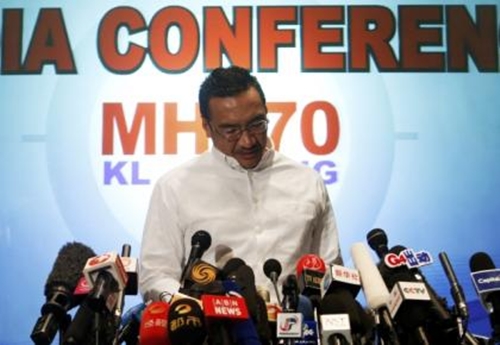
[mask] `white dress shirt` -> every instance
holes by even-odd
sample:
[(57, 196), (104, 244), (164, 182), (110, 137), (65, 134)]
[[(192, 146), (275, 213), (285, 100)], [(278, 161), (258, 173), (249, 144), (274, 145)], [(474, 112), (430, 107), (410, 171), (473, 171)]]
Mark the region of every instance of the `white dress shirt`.
[(298, 163), (271, 149), (267, 150), (259, 164), (253, 169), (243, 169), (236, 160), (213, 148), (211, 150), (168, 172), (157, 181), (152, 194), (145, 224), (141, 246), (139, 280), (140, 290), (145, 300), (156, 300), (165, 292), (173, 294), (179, 290), (182, 269), (191, 249), (191, 238), (196, 231), (203, 229), (210, 233), (212, 240), (211, 246), (202, 256), (203, 260), (214, 265), (218, 264), (215, 258), (221, 248), (230, 249), (233, 256), (242, 259), (254, 270), (256, 285), (265, 287), (274, 296), (272, 284), (263, 271), (264, 262), (272, 257), (282, 264), (281, 278), (294, 273), (297, 261), (303, 254), (318, 254), (326, 263), (341, 262), (339, 242), (335, 218), (326, 188), (320, 176), (315, 170)]

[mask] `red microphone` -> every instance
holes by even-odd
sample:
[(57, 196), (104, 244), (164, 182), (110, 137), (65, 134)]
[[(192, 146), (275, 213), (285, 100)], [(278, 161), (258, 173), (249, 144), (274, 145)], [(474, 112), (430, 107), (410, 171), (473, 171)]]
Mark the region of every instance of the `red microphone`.
[(296, 266), (298, 287), (301, 294), (308, 297), (315, 296), (321, 296), (321, 282), (326, 270), (326, 266), (323, 259), (318, 256), (314, 254), (306, 254), (301, 257), (298, 261)]
[(168, 333), (168, 316), (170, 305), (163, 301), (155, 301), (157, 302), (152, 302), (147, 306), (143, 312), (139, 332), (140, 345), (170, 345)]

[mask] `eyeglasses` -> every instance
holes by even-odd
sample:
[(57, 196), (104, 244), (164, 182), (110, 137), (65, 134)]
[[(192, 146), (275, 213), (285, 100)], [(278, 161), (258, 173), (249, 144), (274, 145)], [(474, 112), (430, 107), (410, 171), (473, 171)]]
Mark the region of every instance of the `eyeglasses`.
[(232, 142), (238, 140), (242, 135), (245, 130), (250, 134), (254, 135), (263, 133), (267, 130), (269, 119), (261, 119), (252, 122), (246, 125), (226, 125), (219, 128), (211, 125), (210, 126), (213, 130), (228, 141)]

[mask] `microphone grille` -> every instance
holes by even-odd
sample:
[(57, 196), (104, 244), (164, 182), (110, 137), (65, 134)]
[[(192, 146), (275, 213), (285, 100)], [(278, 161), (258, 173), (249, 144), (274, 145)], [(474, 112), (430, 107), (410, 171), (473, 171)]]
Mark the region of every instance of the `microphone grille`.
[(193, 235), (191, 240), (191, 244), (192, 246), (197, 245), (199, 245), (203, 251), (207, 250), (211, 245), (211, 236), (207, 231), (203, 230), (197, 230)]
[(276, 259), (270, 258), (271, 259), (267, 259), (265, 263), (264, 262), (263, 270), (265, 274), (268, 278), (271, 278), (271, 274), (274, 272), (279, 277), (282, 271), (282, 269), (281, 265)]

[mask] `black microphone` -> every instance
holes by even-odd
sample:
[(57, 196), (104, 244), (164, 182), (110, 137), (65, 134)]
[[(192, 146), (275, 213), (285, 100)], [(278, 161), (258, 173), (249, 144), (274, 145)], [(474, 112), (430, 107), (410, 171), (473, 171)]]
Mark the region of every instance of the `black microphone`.
[(146, 307), (146, 303), (139, 303), (125, 312), (121, 319), (121, 324), (117, 334), (116, 341), (118, 345), (124, 342), (128, 345), (136, 345), (138, 341), (141, 320), (142, 314)]
[[(113, 341), (113, 345), (118, 345), (119, 332), (122, 316), (124, 304), (125, 289), (123, 289), (118, 292), (116, 306), (114, 312), (114, 322), (116, 333), (116, 335)], [(122, 247), (121, 258), (130, 258), (131, 250), (131, 246), (128, 244), (124, 244)], [(128, 278), (127, 280), (127, 286), (128, 284)]]
[(321, 335), (323, 344), (335, 343), (340, 344), (361, 344), (364, 336), (370, 331), (365, 328), (365, 323), (362, 319), (362, 315), (360, 312), (360, 307), (352, 295), (348, 290), (337, 289), (335, 292), (324, 296), (320, 302), (318, 309), (320, 315)]
[(432, 338), (428, 336), (426, 328), (427, 322), (430, 318), (430, 297), (427, 289), (424, 283), (416, 279), (408, 269), (394, 269), (391, 274), (387, 274), (383, 275), (384, 282), (391, 291), (389, 308), (399, 331), (399, 335), (402, 343), (409, 344), (428, 344), (432, 343)]
[(171, 304), (168, 313), (168, 333), (171, 344), (182, 345), (190, 345), (203, 344), (207, 336), (207, 333), (205, 323), (205, 317), (199, 303), (193, 299), (189, 298), (183, 298), (177, 300)]
[(91, 289), (77, 312), (68, 329), (63, 339), (63, 344), (67, 345), (91, 343), (98, 341), (108, 343), (112, 343), (116, 333), (117, 326), (114, 317), (114, 310), (117, 304), (118, 296), (125, 288), (128, 277), (120, 258), (115, 252), (110, 252), (88, 259), (83, 269), (83, 273), (87, 282)]
[[(419, 269), (414, 267), (410, 269), (406, 268), (414, 275), (417, 280), (424, 283), (429, 295), (431, 303), (430, 311), (432, 315), (432, 323), (428, 326), (433, 329), (434, 337), (437, 337), (437, 342), (444, 343), (456, 342), (459, 336), (456, 322), (446, 303), (445, 299), (439, 296), (428, 282), (425, 277)], [(404, 252), (407, 248), (400, 245), (393, 246), (390, 251), (387, 249), (388, 243), (387, 235), (384, 230), (378, 228), (370, 231), (367, 236), (369, 246), (376, 252), (378, 257), (381, 259), (378, 267), (382, 276), (391, 275), (391, 267), (385, 263), (391, 255), (393, 256)], [(466, 338), (471, 338), (469, 333)], [(401, 265), (398, 269), (402, 267)]]
[[(245, 320), (237, 320), (230, 323), (230, 327), (233, 339), (236, 344), (245, 345), (262, 345), (261, 341), (262, 337), (259, 333), (257, 327), (257, 321), (251, 317)], [(253, 306), (249, 305), (253, 303), (257, 304), (257, 299), (252, 298), (249, 300), (244, 297), (242, 292), (243, 288), (234, 281), (229, 279), (224, 281), (223, 284), (226, 289), (228, 296), (243, 297), (245, 301), (248, 311), (251, 308), (257, 309), (257, 305)], [(269, 343), (271, 337), (269, 333), (268, 338), (264, 338), (263, 344)], [(233, 301), (237, 301), (234, 298)]]
[(468, 309), (463, 290), (459, 282), (451, 264), (450, 260), (445, 252), (439, 253), (439, 258), (444, 271), (450, 284), (450, 291), (455, 304), (456, 310), (461, 319), (467, 321), (469, 316)]
[(280, 263), (276, 259), (270, 258), (265, 261), (263, 268), (263, 270), (265, 274), (271, 281), (273, 285), (275, 292), (278, 303), (279, 302), (281, 301), (280, 295), (278, 289), (278, 279), (282, 271), (282, 268)]
[(264, 301), (258, 293), (255, 284), (255, 276), (252, 268), (245, 263), (242, 259), (237, 258), (229, 259), (222, 270), (226, 280), (233, 281), (239, 288), (239, 292), (244, 298), (251, 317), (256, 326), (257, 332), (263, 343), (268, 342), (272, 337), (268, 324), (267, 309)]
[(298, 308), (299, 298), (299, 289), (297, 279), (295, 275), (291, 274), (286, 277), (283, 283), (282, 288), (283, 297), (282, 306), (284, 312), (296, 312)]
[(48, 345), (52, 342), (58, 330), (63, 334), (69, 324), (71, 318), (66, 312), (75, 306), (73, 293), (81, 276), (81, 274), (87, 260), (96, 254), (89, 247), (77, 242), (72, 242), (63, 246), (60, 250), (45, 284), (44, 293), (46, 300), (45, 304), (41, 308), (41, 316), (37, 321), (31, 334), (31, 338), (36, 345)]
[(197, 230), (193, 235), (191, 239), (191, 248), (190, 253), (181, 275), (181, 284), (184, 284), (184, 282), (190, 269), (190, 267), (196, 260), (201, 258), (203, 254), (211, 245), (211, 236), (207, 231), (203, 230)]
[(490, 323), (492, 330), (491, 340), (496, 344), (500, 342), (500, 270), (497, 269), (490, 256), (484, 252), (477, 252), (470, 259), (470, 267), (473, 284), (478, 295), (489, 316)]
[(388, 239), (385, 231), (379, 228), (375, 228), (368, 232), (366, 238), (368, 243), (371, 249), (375, 251), (379, 259), (383, 260), (385, 256), (389, 251), (388, 246)]

